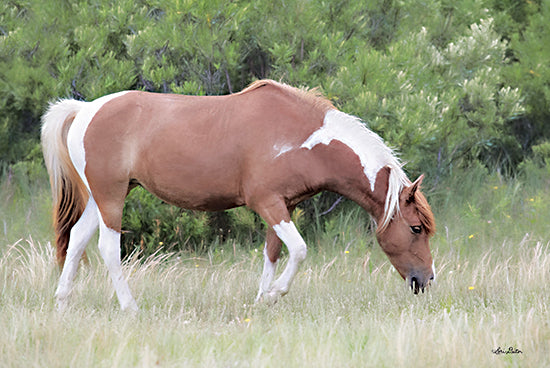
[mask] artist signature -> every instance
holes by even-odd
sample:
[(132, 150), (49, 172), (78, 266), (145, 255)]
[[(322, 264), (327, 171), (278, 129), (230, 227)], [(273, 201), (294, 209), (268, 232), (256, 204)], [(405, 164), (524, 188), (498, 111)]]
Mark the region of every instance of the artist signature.
[(510, 346), (507, 350), (503, 350), (500, 346), (496, 349), (493, 349), (492, 352), (497, 355), (504, 354), (523, 354), (523, 353), (520, 349)]

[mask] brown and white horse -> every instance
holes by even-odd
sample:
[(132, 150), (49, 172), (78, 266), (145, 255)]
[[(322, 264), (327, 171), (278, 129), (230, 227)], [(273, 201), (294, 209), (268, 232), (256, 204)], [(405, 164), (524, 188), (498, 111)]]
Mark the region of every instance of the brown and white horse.
[[(268, 225), (264, 255), (264, 267), (258, 298), (274, 298), (287, 293), (300, 264), (306, 256), (306, 245), (290, 218), (297, 204), (321, 191), (334, 191), (353, 200), (370, 213), (378, 225), (376, 236), (380, 245), (396, 269), (417, 294), (435, 277), (428, 239), (435, 230), (433, 215), (425, 198), (419, 190), (422, 176), (412, 184), (407, 178), (398, 160), (378, 136), (366, 128), (358, 118), (339, 111), (326, 99), (315, 92), (296, 88), (269, 80), (260, 80), (235, 95), (201, 97), (129, 91), (108, 95), (91, 102), (63, 100), (51, 105), (43, 118), (42, 143), (54, 198), (54, 220), (58, 261), (62, 271), (56, 294), (58, 308), (65, 307), (79, 261), (90, 238), (99, 226), (99, 250), (109, 270), (122, 309), (137, 309), (137, 305), (123, 276), (120, 263), (121, 220), (125, 198), (133, 187), (140, 185), (167, 202), (188, 209), (216, 211), (244, 205), (258, 213)], [(288, 247), (289, 260), (282, 274), (273, 282), (282, 242)]]

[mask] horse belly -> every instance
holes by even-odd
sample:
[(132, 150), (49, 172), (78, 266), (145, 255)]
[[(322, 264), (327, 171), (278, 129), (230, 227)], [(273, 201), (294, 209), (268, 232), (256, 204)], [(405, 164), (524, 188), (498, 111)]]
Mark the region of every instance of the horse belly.
[(219, 186), (206, 186), (195, 183), (192, 181), (187, 180), (178, 185), (169, 185), (156, 183), (141, 183), (146, 189), (164, 201), (182, 208), (207, 211), (218, 211), (240, 206), (244, 204), (238, 193)]
[(166, 146), (162, 153), (146, 155), (141, 166), (141, 170), (138, 169), (134, 176), (137, 181), (149, 191), (165, 201), (183, 208), (213, 211), (222, 210), (242, 205), (244, 201), (240, 194), (240, 187), (238, 159), (228, 159), (228, 154), (217, 154), (211, 150), (195, 151), (180, 148), (170, 153)]

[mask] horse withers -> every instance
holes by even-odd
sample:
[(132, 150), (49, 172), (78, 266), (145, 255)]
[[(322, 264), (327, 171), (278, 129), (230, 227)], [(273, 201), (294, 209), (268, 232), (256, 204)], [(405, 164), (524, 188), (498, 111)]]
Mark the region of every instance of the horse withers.
[[(380, 245), (398, 272), (417, 293), (428, 285), (434, 274), (429, 238), (435, 232), (434, 217), (426, 200), (419, 189), (423, 176), (413, 182), (409, 181), (392, 151), (356, 117), (341, 112), (314, 90), (299, 89), (269, 80), (259, 80), (239, 93), (223, 96), (189, 96), (128, 91), (105, 96), (91, 102), (61, 100), (51, 105), (43, 117), (42, 144), (53, 193), (57, 259), (62, 271), (56, 294), (58, 308), (65, 308), (79, 261), (90, 238), (99, 227), (99, 248), (113, 282), (122, 309), (138, 309), (121, 269), (120, 242), (122, 214), (125, 198), (133, 187), (140, 185), (166, 202), (188, 209), (214, 211), (245, 205), (260, 215), (268, 225), (264, 253), (264, 267), (257, 299), (278, 297), (287, 293), (300, 264), (306, 256), (306, 244), (291, 220), (291, 213), (298, 203), (322, 191), (333, 191), (353, 200), (370, 213), (378, 225), (376, 235)], [(283, 242), (289, 250), (289, 260), (282, 274), (273, 282)]]

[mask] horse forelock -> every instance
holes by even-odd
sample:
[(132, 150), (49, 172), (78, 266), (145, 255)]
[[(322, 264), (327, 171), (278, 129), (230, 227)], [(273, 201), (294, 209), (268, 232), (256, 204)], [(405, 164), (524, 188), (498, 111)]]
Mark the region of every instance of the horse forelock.
[(417, 191), (415, 194), (415, 202), (420, 219), (423, 226), (428, 236), (432, 236), (435, 232), (436, 228), (434, 215), (428, 202), (425, 196), (421, 192)]

